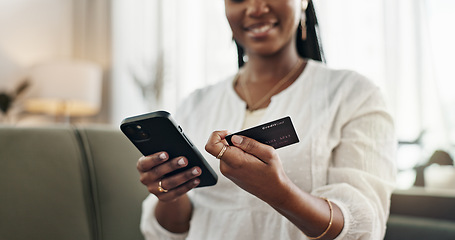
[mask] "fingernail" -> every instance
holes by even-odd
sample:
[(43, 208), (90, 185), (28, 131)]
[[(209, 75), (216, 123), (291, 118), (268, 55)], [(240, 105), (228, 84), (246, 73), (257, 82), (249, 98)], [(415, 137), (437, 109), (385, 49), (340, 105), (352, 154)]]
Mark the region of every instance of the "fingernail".
[(185, 165), (185, 162), (183, 158), (180, 158), (177, 163), (179, 163), (177, 164), (181, 166)]
[(243, 140), (243, 138), (239, 136), (235, 135), (231, 138), (231, 139), (234, 144), (241, 144)]
[(193, 169), (192, 174), (195, 175), (199, 174), (199, 173), (198, 169)]
[(161, 153), (159, 156), (159, 157), (161, 160), (165, 160), (167, 157), (165, 153)]
[(200, 180), (198, 179), (196, 179), (193, 181), (194, 185), (198, 185), (200, 182)]

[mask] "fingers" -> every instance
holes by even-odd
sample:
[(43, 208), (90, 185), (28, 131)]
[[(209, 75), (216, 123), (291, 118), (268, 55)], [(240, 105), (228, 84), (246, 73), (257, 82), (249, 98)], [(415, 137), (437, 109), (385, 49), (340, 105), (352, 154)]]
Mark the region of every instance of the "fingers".
[(139, 159), (137, 163), (137, 169), (140, 174), (140, 182), (146, 186), (150, 193), (154, 194), (159, 198), (169, 199), (174, 199), (195, 187), (200, 183), (199, 177), (202, 171), (199, 167), (195, 167), (173, 174), (174, 171), (187, 167), (189, 161), (184, 157), (180, 157), (169, 159), (169, 155), (165, 152), (161, 152), (147, 156), (144, 156)]
[[(176, 174), (162, 179), (161, 182), (161, 186), (163, 189), (170, 190), (178, 187), (184, 183), (195, 178), (195, 177), (199, 176), (201, 172), (200, 168), (196, 167), (186, 170), (180, 174)], [(156, 190), (152, 189), (151, 188), (152, 192)], [(199, 179), (196, 180), (199, 181)]]
[[(149, 180), (155, 181), (157, 179), (161, 179), (165, 175), (170, 173), (176, 170), (188, 166), (188, 161), (185, 157), (180, 157), (172, 159), (168, 159), (167, 153), (163, 152), (164, 153), (159, 153), (148, 156), (141, 157), (137, 164), (137, 168), (141, 175), (145, 177)], [(145, 184), (148, 182), (141, 181)]]
[(228, 144), (225, 138), (228, 134), (228, 131), (223, 130), (225, 131), (216, 131), (211, 134), (205, 146), (205, 150), (212, 155), (220, 159), (228, 150), (229, 149)]
[(148, 156), (143, 156), (138, 160), (137, 165), (137, 170), (140, 172), (145, 172), (162, 163), (167, 160), (168, 160), (169, 155), (165, 152), (161, 152)]
[(253, 139), (244, 136), (234, 135), (231, 139), (233, 145), (241, 149), (245, 152), (255, 156), (261, 160), (266, 163), (267, 163), (271, 162), (269, 161), (276, 158), (276, 152), (274, 148), (268, 145), (264, 144), (261, 143)]
[[(223, 158), (222, 160), (226, 158), (235, 157), (240, 157), (247, 153), (254, 156), (267, 163), (272, 159), (276, 159), (276, 152), (274, 148), (268, 145), (259, 142), (253, 139), (244, 136), (234, 135), (231, 139), (234, 146), (240, 148), (242, 152), (237, 151), (238, 149), (230, 147), (225, 139), (228, 134), (228, 131), (214, 131), (210, 136), (206, 144), (205, 150), (212, 155), (220, 159)], [(226, 148), (223, 146), (227, 146)]]
[(172, 200), (186, 193), (200, 184), (200, 179), (196, 177), (200, 176), (201, 172), (200, 168), (194, 167), (196, 168), (189, 169), (179, 174), (174, 175), (170, 177), (165, 178), (161, 180), (161, 188), (166, 191), (159, 191), (159, 185), (152, 184), (148, 186), (148, 190), (155, 195), (161, 200), (164, 201), (168, 200)]

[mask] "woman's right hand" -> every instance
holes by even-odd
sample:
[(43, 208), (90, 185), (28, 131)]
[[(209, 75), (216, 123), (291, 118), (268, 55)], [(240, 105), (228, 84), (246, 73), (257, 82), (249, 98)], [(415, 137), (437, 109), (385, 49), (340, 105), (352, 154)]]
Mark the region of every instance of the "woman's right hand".
[[(170, 159), (168, 153), (164, 152), (159, 152), (148, 156), (144, 156), (139, 159), (137, 163), (137, 169), (140, 174), (140, 180), (147, 188), (150, 193), (156, 195), (159, 200), (164, 202), (173, 201), (197, 186), (200, 182), (199, 177), (201, 173), (201, 169), (198, 167), (191, 168), (170, 176), (164, 176), (178, 169), (186, 167), (188, 164), (188, 159), (181, 157)], [(160, 180), (161, 182), (161, 189), (160, 186)]]

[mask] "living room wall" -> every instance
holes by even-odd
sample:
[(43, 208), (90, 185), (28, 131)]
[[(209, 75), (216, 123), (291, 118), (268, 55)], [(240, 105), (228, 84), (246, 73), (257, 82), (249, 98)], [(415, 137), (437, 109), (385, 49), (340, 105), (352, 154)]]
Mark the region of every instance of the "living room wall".
[(39, 62), (55, 57), (67, 57), (71, 55), (73, 51), (72, 34), (73, 19), (72, 0), (16, 0), (12, 1), (4, 0), (0, 2), (0, 90), (14, 87), (15, 82), (21, 80), (27, 68)]
[[(110, 20), (110, 0), (94, 1), (88, 0), (1, 0), (0, 6), (0, 92), (9, 91), (18, 86), (26, 76), (29, 70), (37, 64), (43, 63), (49, 60), (64, 59), (75, 59), (91, 61), (101, 66), (103, 70), (103, 80), (102, 107), (101, 112), (96, 115), (86, 119), (79, 118), (80, 121), (100, 122), (102, 123), (109, 122), (109, 73), (111, 69)], [(35, 118), (22, 117), (15, 117), (14, 123), (21, 125), (40, 124), (44, 121), (55, 121), (51, 119)], [(20, 105), (15, 109), (20, 112)]]

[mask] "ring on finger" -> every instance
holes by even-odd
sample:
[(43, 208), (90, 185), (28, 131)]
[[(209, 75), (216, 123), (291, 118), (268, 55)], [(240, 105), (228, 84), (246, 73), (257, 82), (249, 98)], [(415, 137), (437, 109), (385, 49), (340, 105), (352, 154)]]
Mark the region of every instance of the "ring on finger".
[(168, 190), (163, 188), (162, 185), (162, 181), (160, 180), (158, 184), (158, 191), (162, 193), (164, 193), (168, 192)]
[(222, 159), (221, 158), (224, 154), (227, 149), (227, 146), (225, 145), (223, 145), (223, 147), (219, 153), (216, 158), (218, 159)]

